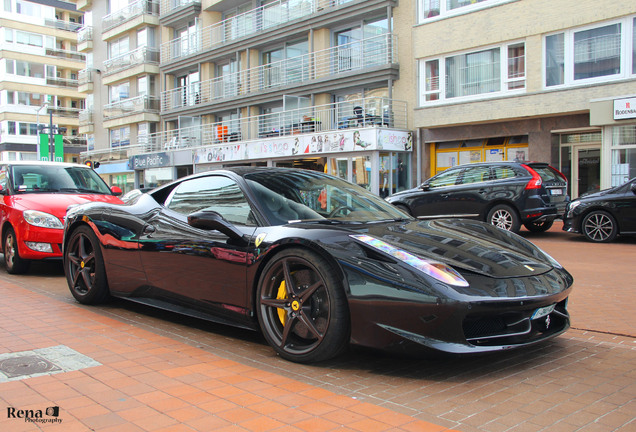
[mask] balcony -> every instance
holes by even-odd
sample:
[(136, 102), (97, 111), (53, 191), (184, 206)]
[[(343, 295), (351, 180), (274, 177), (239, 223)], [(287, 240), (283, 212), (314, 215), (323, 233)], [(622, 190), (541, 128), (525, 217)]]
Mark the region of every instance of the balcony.
[(88, 109), (84, 110), (79, 111), (79, 120), (80, 126), (91, 125), (89, 124), (94, 124), (93, 111), (92, 109)]
[(89, 51), (93, 49), (93, 26), (86, 26), (81, 28), (78, 32), (78, 50), (82, 52)]
[(122, 117), (147, 113), (158, 114), (159, 112), (159, 102), (157, 98), (149, 96), (139, 96), (131, 98), (125, 99), (105, 105), (103, 111), (104, 120), (108, 120)]
[(52, 112), (54, 116), (62, 117), (67, 118), (73, 118), (78, 119), (81, 110), (77, 108), (74, 108), (57, 106), (55, 107), (49, 108), (48, 112)]
[(85, 62), (86, 58), (85, 54), (74, 51), (61, 50), (57, 49), (47, 48), (45, 50), (46, 55), (49, 56), (63, 59), (76, 60), (81, 62)]
[(48, 27), (67, 31), (74, 32), (78, 32), (81, 27), (82, 29), (83, 24), (73, 22), (46, 18), (45, 21), (45, 25)]
[[(134, 28), (143, 23), (158, 25), (159, 9), (159, 5), (156, 1), (148, 0), (139, 0), (130, 4), (125, 7), (103, 17), (103, 30), (102, 39), (107, 40), (123, 32)], [(127, 23), (131, 24), (127, 26), (122, 26)], [(115, 29), (121, 26), (121, 29)]]
[[(134, 67), (149, 64), (155, 65), (158, 68), (159, 53), (156, 49), (143, 46), (132, 51), (105, 61), (104, 62), (104, 76), (108, 76)], [(155, 73), (159, 73), (157, 69)]]
[(364, 72), (372, 68), (388, 66), (397, 61), (396, 43), (391, 33), (377, 36), (273, 63), (252, 68), (232, 74), (162, 92), (161, 97), (161, 108), (164, 113), (175, 109), (202, 104), (217, 103), (223, 100), (273, 91), (278, 91), (282, 88), (288, 89), (295, 86), (302, 86), (319, 79), (324, 82), (330, 78), (337, 78), (343, 75)]
[(318, 1), (314, 0), (299, 2), (291, 2), (284, 0), (280, 0), (224, 20), (202, 29), (190, 35), (183, 36), (162, 44), (161, 49), (161, 62), (166, 63), (176, 61), (211, 49), (232, 41), (264, 31), (276, 26), (306, 17), (314, 13), (317, 9)]
[(46, 85), (56, 86), (59, 87), (71, 88), (78, 89), (78, 79), (69, 79), (58, 77), (52, 77), (46, 76)]
[(160, 15), (161, 25), (175, 27), (182, 23), (186, 22), (193, 17), (198, 16), (201, 10), (201, 0), (161, 0)]

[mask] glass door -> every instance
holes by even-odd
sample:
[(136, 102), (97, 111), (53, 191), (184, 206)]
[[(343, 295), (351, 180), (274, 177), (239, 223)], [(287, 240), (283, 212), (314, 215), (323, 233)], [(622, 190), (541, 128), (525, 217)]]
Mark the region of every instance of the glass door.
[(600, 190), (600, 168), (601, 146), (575, 146), (573, 149), (573, 163), (572, 194), (572, 198), (577, 197), (585, 193), (594, 192)]

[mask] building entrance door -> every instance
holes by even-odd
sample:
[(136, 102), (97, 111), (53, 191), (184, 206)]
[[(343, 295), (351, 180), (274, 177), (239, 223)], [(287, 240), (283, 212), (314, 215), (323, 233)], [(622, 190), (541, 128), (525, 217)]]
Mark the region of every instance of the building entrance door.
[(588, 146), (580, 147), (578, 146), (574, 148), (574, 167), (573, 195), (577, 197), (585, 193), (598, 191), (600, 188), (600, 160), (601, 150), (600, 146)]

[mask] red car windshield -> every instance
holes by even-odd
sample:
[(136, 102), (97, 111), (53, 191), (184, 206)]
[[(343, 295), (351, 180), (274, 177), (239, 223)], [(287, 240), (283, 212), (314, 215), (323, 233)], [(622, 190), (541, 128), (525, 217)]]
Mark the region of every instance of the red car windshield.
[(57, 192), (70, 193), (85, 193), (112, 194), (106, 183), (92, 169), (79, 166), (49, 165), (42, 165), (34, 164), (32, 165), (16, 165), (11, 167), (11, 176), (14, 193), (53, 193)]

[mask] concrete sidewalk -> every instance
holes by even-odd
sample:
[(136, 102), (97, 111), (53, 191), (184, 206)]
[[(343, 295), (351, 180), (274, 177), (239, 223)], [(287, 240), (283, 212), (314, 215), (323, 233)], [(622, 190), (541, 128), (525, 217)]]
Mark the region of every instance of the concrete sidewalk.
[(426, 432), (450, 430), (382, 407), (337, 394), (290, 378), (224, 359), (208, 352), (95, 313), (73, 304), (64, 303), (0, 280), (0, 327), (2, 334), (0, 347), (0, 409), (0, 430), (13, 432), (39, 430), (120, 432), (131, 431), (326, 431), (336, 430), (372, 432), (395, 430)]

